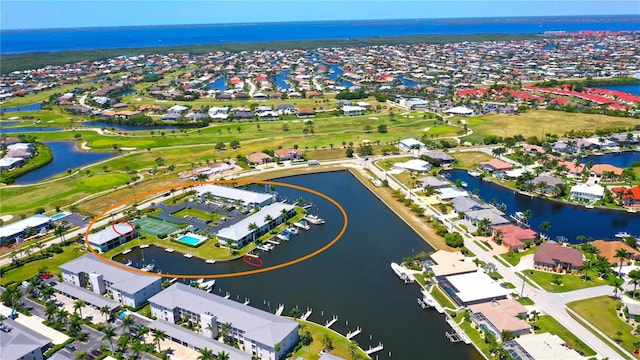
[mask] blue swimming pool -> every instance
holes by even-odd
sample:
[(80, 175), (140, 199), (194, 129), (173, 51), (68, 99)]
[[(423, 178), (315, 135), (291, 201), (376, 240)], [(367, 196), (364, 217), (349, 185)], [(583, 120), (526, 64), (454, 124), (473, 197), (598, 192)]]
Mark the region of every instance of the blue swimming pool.
[(71, 214), (66, 212), (62, 212), (57, 214), (56, 214), (51, 217), (52, 220), (58, 220)]
[(177, 241), (185, 244), (191, 246), (196, 246), (200, 244), (206, 240), (206, 237), (191, 233), (188, 233), (178, 238)]

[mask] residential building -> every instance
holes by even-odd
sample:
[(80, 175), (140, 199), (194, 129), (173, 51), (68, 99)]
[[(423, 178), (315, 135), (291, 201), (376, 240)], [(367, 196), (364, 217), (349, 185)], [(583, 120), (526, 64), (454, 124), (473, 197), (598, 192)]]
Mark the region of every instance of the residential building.
[(585, 358), (575, 350), (566, 345), (565, 341), (555, 334), (544, 333), (528, 335), (505, 342), (501, 346), (514, 355), (519, 359), (524, 360), (545, 360), (549, 359), (560, 360), (582, 360)]
[(526, 240), (532, 241), (536, 239), (538, 235), (536, 232), (529, 228), (525, 228), (514, 224), (507, 224), (503, 225), (495, 225), (490, 227), (493, 232), (494, 241), (498, 239), (498, 232), (502, 233), (500, 242), (506, 247), (515, 250), (524, 250)]
[(425, 173), (429, 172), (432, 168), (431, 164), (423, 160), (417, 159), (412, 159), (405, 162), (395, 163), (394, 166), (395, 169), (402, 170), (419, 173)]
[[(218, 231), (217, 236), (220, 243), (227, 245), (234, 244), (238, 247), (242, 247), (251, 241), (266, 233), (274, 227), (284, 222), (292, 216), (294, 212), (295, 206), (278, 202), (276, 202), (262, 208), (257, 212), (228, 227), (223, 228)], [(251, 224), (255, 224), (255, 228), (252, 228)], [(270, 217), (270, 222), (266, 219)]]
[(26, 238), (38, 234), (44, 234), (54, 226), (52, 219), (48, 216), (42, 214), (38, 214), (0, 227), (0, 245), (9, 244), (15, 242), (21, 242)]
[(451, 204), (454, 208), (457, 213), (463, 213), (469, 211), (473, 211), (483, 209), (487, 209), (491, 207), (486, 204), (480, 202), (474, 199), (466, 197), (457, 197), (451, 200)]
[(426, 148), (425, 144), (413, 138), (402, 139), (398, 144), (399, 148), (404, 151), (408, 152), (414, 150), (422, 150)]
[(265, 153), (259, 152), (257, 153), (253, 153), (246, 156), (247, 161), (250, 166), (254, 166), (269, 163), (273, 161), (273, 158), (269, 155)]
[(474, 272), (470, 273), (448, 276), (439, 281), (439, 285), (451, 296), (458, 305), (463, 306), (467, 306), (494, 300), (506, 299), (511, 290), (503, 287), (496, 281), (483, 272)]
[(559, 272), (563, 271), (566, 272), (577, 271), (582, 266), (583, 260), (583, 254), (578, 250), (565, 246), (549, 242), (546, 242), (541, 244), (539, 248), (534, 255), (534, 265), (535, 269)]
[(343, 113), (348, 116), (352, 116), (365, 115), (366, 113), (366, 108), (358, 106), (346, 106), (346, 105), (342, 107), (342, 109)]
[(11, 169), (20, 167), (24, 165), (25, 161), (23, 158), (8, 157), (4, 156), (6, 157), (0, 158), (0, 170), (11, 170)]
[(223, 201), (233, 203), (239, 201), (244, 207), (259, 208), (271, 204), (274, 200), (274, 196), (271, 194), (262, 193), (231, 187), (213, 184), (205, 184), (194, 188), (198, 196), (202, 198), (210, 198), (214, 200)]
[(418, 180), (422, 183), (422, 187), (427, 188), (427, 187), (440, 188), (449, 187), (451, 184), (448, 180), (442, 177), (438, 176), (428, 176), (420, 179)]
[[(149, 275), (143, 275), (122, 269), (108, 264), (91, 253), (70, 261), (60, 266), (63, 281), (67, 284), (71, 284), (80, 289), (90, 289), (93, 293), (104, 296), (108, 295), (121, 304), (135, 308), (141, 306), (150, 297), (161, 291), (163, 278)], [(98, 304), (92, 301), (92, 298), (81, 298), (97, 307), (104, 304)], [(80, 298), (81, 294), (77, 292), (67, 293)], [(66, 288), (55, 289), (62, 293)]]
[(510, 220), (504, 217), (504, 213), (494, 208), (484, 208), (486, 209), (472, 210), (464, 212), (464, 218), (476, 225), (481, 221), (485, 219), (489, 221), (489, 225), (498, 225), (507, 224), (511, 222)]
[(540, 190), (541, 193), (555, 193), (558, 185), (565, 185), (566, 183), (565, 181), (559, 178), (554, 177), (547, 175), (539, 175), (531, 181), (532, 185)]
[(531, 332), (531, 325), (521, 318), (525, 318), (528, 312), (526, 308), (517, 301), (513, 299), (502, 299), (493, 301), (470, 305), (471, 317), (472, 321), (477, 325), (493, 333), (497, 339), (501, 339), (501, 335), (503, 331), (510, 331), (517, 336), (528, 334)]
[(474, 111), (471, 109), (467, 107), (463, 106), (458, 106), (456, 107), (450, 108), (443, 111), (444, 113), (452, 115), (466, 116), (470, 116), (474, 115)]
[(591, 201), (595, 201), (600, 199), (604, 196), (604, 192), (605, 188), (597, 184), (592, 185), (584, 184), (578, 184), (571, 187), (570, 192), (570, 197), (574, 199), (581, 199)]
[(292, 148), (282, 148), (284, 149), (279, 149), (274, 152), (275, 157), (276, 157), (282, 161), (287, 161), (291, 160), (292, 161), (299, 160), (303, 159), (303, 155), (296, 149)]
[(467, 273), (477, 272), (478, 268), (476, 264), (460, 252), (454, 252), (442, 250), (439, 250), (429, 256), (430, 261), (428, 263), (427, 267), (434, 275), (438, 280), (442, 277)]
[(107, 226), (107, 227), (94, 233), (89, 233), (88, 240), (89, 244), (95, 249), (101, 252), (105, 252), (115, 247), (123, 244), (138, 236), (136, 229), (129, 222), (119, 222)]
[(632, 186), (630, 187), (615, 187), (610, 190), (615, 194), (615, 195), (620, 205), (628, 207), (640, 207), (640, 186)]
[(588, 184), (597, 184), (604, 181), (613, 181), (617, 179), (621, 176), (624, 169), (612, 165), (606, 164), (597, 164), (592, 166), (589, 172), (589, 178), (587, 181)]
[(447, 166), (452, 164), (455, 160), (455, 158), (441, 151), (430, 151), (422, 154), (422, 156), (424, 156), (434, 161), (439, 165), (437, 166)]
[(43, 354), (52, 344), (50, 339), (33, 330), (28, 327), (17, 322), (11, 319), (0, 320), (0, 359), (39, 360), (44, 359)]
[(283, 358), (298, 341), (298, 329), (299, 325), (295, 322), (249, 306), (180, 283), (176, 283), (149, 299), (152, 316), (170, 323), (176, 323), (186, 317), (196, 322), (203, 331), (203, 335), (212, 339), (217, 337), (223, 324), (230, 324), (229, 334), (240, 346), (248, 354), (264, 359), (274, 360)]
[(513, 166), (511, 164), (506, 162), (495, 158), (490, 160), (479, 164), (479, 168), (488, 173), (498, 174), (502, 174), (505, 172), (513, 169)]
[(640, 251), (637, 250), (628, 245), (623, 241), (619, 240), (613, 241), (597, 240), (590, 243), (599, 251), (598, 255), (603, 257), (607, 259), (611, 264), (618, 264), (622, 260), (615, 256), (618, 250), (623, 249), (629, 253), (630, 257), (626, 259), (622, 259), (623, 260), (623, 264), (630, 265), (635, 261), (640, 261)]

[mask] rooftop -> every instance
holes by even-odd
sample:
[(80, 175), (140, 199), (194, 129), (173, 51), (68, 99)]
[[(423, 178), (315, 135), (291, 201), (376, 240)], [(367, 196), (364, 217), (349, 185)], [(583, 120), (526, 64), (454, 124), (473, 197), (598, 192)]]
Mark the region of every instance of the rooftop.
[(542, 333), (523, 336), (514, 340), (532, 356), (536, 359), (572, 360), (585, 359), (574, 350), (563, 345), (566, 343), (558, 336), (548, 333)]
[(226, 239), (239, 240), (250, 234), (249, 225), (255, 223), (259, 229), (267, 223), (265, 219), (266, 216), (270, 216), (274, 219), (280, 216), (283, 209), (289, 211), (295, 208), (295, 206), (278, 202), (271, 204), (264, 207), (257, 212), (230, 226), (219, 230), (218, 232), (218, 236)]
[(94, 245), (102, 245), (121, 236), (129, 235), (136, 229), (128, 223), (119, 222), (107, 227), (106, 228), (95, 233), (89, 234), (88, 239), (89, 242)]
[(52, 219), (48, 216), (40, 214), (36, 215), (32, 216), (1, 227), (0, 228), (0, 238), (5, 237), (12, 236), (21, 232), (28, 227), (36, 227), (45, 224)]
[(28, 356), (33, 352), (46, 346), (51, 343), (50, 339), (21, 324), (10, 319), (5, 319), (0, 322), (0, 359), (20, 359)]
[(445, 276), (475, 271), (479, 268), (471, 261), (465, 261), (468, 259), (460, 252), (452, 252), (443, 250), (439, 250), (429, 256), (436, 263), (430, 267), (435, 276)]
[(501, 287), (498, 282), (494, 280), (483, 272), (470, 273), (450, 276), (446, 277), (446, 280), (457, 289), (456, 295), (462, 302), (467, 303), (475, 302), (481, 300), (506, 297), (512, 290)]
[(520, 331), (531, 328), (530, 324), (526, 321), (518, 318), (518, 315), (527, 313), (527, 309), (522, 305), (513, 299), (503, 299), (469, 306), (470, 310), (475, 313), (481, 313), (500, 331), (507, 330), (514, 331)]
[(273, 198), (273, 195), (269, 194), (255, 192), (236, 188), (210, 184), (205, 184), (195, 188), (196, 192), (200, 195), (207, 193), (211, 193), (212, 195), (228, 199), (239, 200), (246, 204), (261, 204)]

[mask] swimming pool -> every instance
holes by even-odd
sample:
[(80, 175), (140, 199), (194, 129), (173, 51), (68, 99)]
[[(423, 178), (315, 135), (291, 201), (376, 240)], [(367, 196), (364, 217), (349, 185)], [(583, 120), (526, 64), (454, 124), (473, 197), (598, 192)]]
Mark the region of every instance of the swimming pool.
[(58, 220), (71, 214), (67, 212), (62, 212), (57, 214), (56, 214), (51, 217), (52, 220)]
[(177, 241), (185, 244), (191, 246), (198, 246), (208, 238), (192, 233), (188, 233), (178, 238)]

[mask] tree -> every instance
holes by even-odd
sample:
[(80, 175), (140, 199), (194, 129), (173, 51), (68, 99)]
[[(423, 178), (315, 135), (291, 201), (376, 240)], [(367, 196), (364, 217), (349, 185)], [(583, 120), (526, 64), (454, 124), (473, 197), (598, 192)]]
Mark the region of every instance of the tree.
[(125, 333), (125, 334), (120, 335), (116, 341), (116, 343), (119, 347), (119, 351), (123, 353), (124, 354), (126, 354), (130, 340), (131, 340), (130, 335)]
[(630, 271), (628, 275), (630, 279), (628, 282), (634, 286), (632, 294), (632, 298), (634, 298), (635, 300), (637, 286), (640, 285), (640, 269), (637, 269)]
[(448, 233), (444, 236), (446, 244), (451, 247), (458, 248), (464, 246), (464, 239), (459, 233), (455, 232), (453, 233)]
[(331, 338), (328, 333), (325, 333), (322, 339), (323, 350), (324, 349), (330, 351), (334, 349), (333, 343)]
[(232, 323), (227, 322), (220, 325), (220, 335), (223, 339), (224, 342), (228, 344), (231, 342), (230, 332), (232, 327)]
[(353, 157), (354, 150), (351, 148), (347, 148), (346, 151), (346, 157), (351, 158)]
[(252, 232), (253, 240), (254, 243), (256, 240), (256, 234), (259, 228), (256, 223), (253, 222), (248, 225), (248, 230)]
[(540, 230), (546, 232), (550, 229), (551, 226), (549, 221), (545, 220), (546, 221), (542, 221), (539, 227), (540, 227)]
[(107, 322), (111, 313), (109, 306), (106, 305), (100, 308), (100, 314), (104, 316), (105, 318), (105, 322)]
[(199, 356), (196, 358), (199, 360), (211, 360), (215, 359), (215, 357), (213, 351), (205, 347), (199, 351)]
[(355, 341), (350, 341), (349, 346), (348, 344), (348, 349), (353, 359), (357, 354), (358, 350), (358, 343)]
[(49, 322), (52, 322), (54, 318), (57, 311), (57, 307), (55, 303), (52, 303), (50, 302), (46, 304), (45, 311), (46, 320)]
[(127, 329), (129, 337), (130, 335), (131, 337), (131, 327), (132, 327), (134, 323), (134, 319), (130, 316), (126, 316), (122, 321), (122, 327)]
[(220, 351), (216, 356), (216, 360), (230, 360), (230, 355), (224, 351)]
[(74, 313), (79, 312), (80, 318), (82, 318), (82, 309), (85, 305), (85, 303), (83, 300), (79, 299), (75, 301), (73, 305), (74, 311)]
[(536, 322), (538, 321), (540, 314), (540, 312), (534, 309), (530, 313), (530, 320), (534, 329), (536, 329)]
[(501, 334), (502, 342), (504, 342), (512, 340), (515, 338), (515, 333), (514, 335), (513, 331), (505, 329), (506, 330), (502, 330)]
[(620, 278), (614, 278), (610, 285), (613, 286), (614, 290), (614, 298), (618, 298), (618, 292), (623, 290), (622, 285), (624, 284), (624, 280)]
[(134, 359), (137, 359), (140, 354), (144, 351), (144, 347), (143, 343), (139, 340), (135, 340), (131, 346), (132, 354)]
[(289, 315), (294, 318), (299, 318), (302, 314), (301, 310), (297, 307), (295, 307), (290, 311)]
[(624, 260), (630, 257), (632, 255), (626, 249), (622, 248), (616, 250), (616, 254), (613, 256), (620, 259), (619, 266), (619, 270), (618, 274), (622, 279), (622, 268)]
[(380, 133), (387, 133), (388, 131), (388, 130), (386, 125), (382, 124), (377, 127), (377, 131)]
[(154, 329), (153, 331), (152, 338), (153, 336), (153, 341), (156, 345), (159, 353), (161, 352), (160, 343), (162, 341), (166, 339), (166, 334), (163, 330), (159, 329)]

